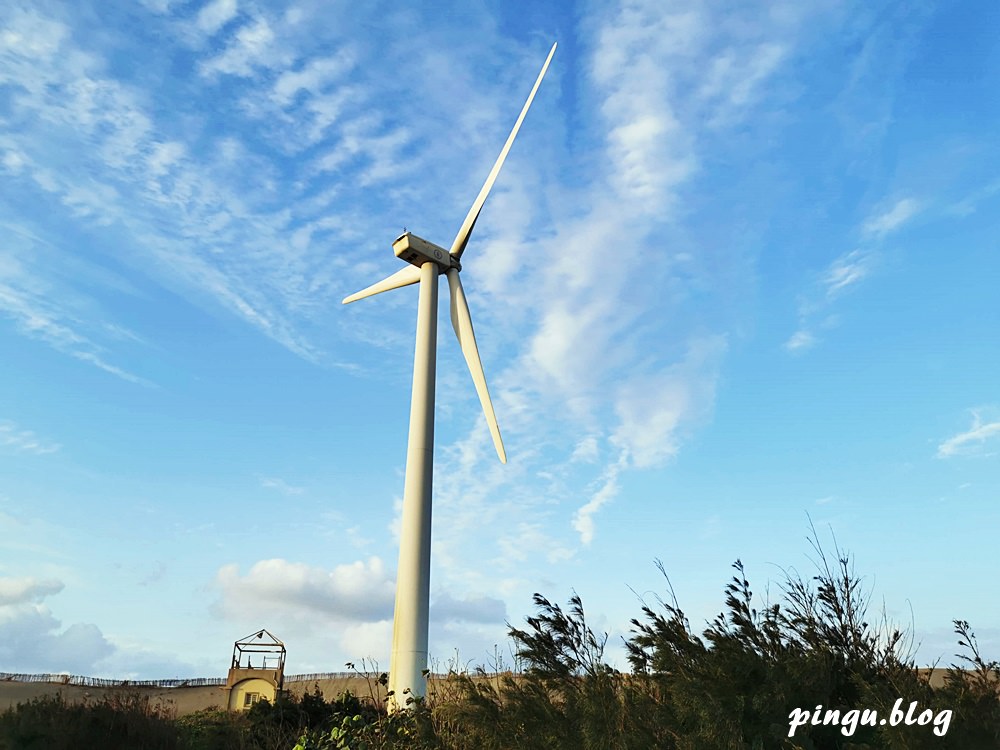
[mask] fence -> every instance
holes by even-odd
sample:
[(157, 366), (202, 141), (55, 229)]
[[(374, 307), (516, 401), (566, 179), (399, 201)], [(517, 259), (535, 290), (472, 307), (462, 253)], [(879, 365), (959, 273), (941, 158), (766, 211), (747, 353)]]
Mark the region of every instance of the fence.
[[(148, 680), (127, 680), (99, 678), (65, 674), (27, 674), (0, 672), (0, 681), (34, 683), (52, 683), (56, 684), (106, 688), (121, 687), (178, 688), (182, 687), (223, 686), (227, 683), (225, 678), (212, 677), (204, 678)], [(284, 683), (355, 678), (359, 676), (357, 672), (332, 672), (328, 673), (313, 673), (285, 676)]]
[(128, 680), (99, 678), (76, 675), (62, 674), (24, 674), (0, 672), (0, 681), (14, 682), (47, 683), (93, 687), (160, 687), (165, 688), (207, 686), (220, 686), (226, 684), (226, 678), (204, 678), (182, 679), (148, 680)]

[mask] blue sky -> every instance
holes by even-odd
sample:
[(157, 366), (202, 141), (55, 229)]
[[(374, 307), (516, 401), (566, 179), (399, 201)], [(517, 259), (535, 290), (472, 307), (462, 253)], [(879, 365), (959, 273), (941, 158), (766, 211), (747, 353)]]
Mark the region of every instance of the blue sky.
[(11, 1), (0, 15), (0, 670), (151, 678), (223, 674), (235, 639), (262, 626), (287, 641), (289, 672), (335, 671), (369, 656), (387, 668), (412, 361), (416, 287), (341, 307), (342, 297), (400, 268), (389, 247), (403, 227), (447, 247), (494, 160), (553, 40), (560, 46), (463, 259), (463, 278), (510, 463), (498, 464), (473, 388), (441, 305), (430, 648), (438, 664), (488, 661), (510, 623), (521, 624), (536, 590), (559, 602), (578, 591), (596, 628), (610, 632), (609, 657), (624, 668), (620, 636), (664, 584), (652, 561), (661, 559), (695, 628), (719, 612), (732, 561), (742, 558), (758, 595), (775, 590), (785, 568), (810, 574), (809, 518), (829, 546), (834, 533), (891, 619), (914, 628), (918, 661), (953, 660), (952, 618), (971, 620), (987, 655), (1000, 654), (1000, 611), (995, 590), (1000, 435), (999, 148), (1000, 14), (993, 2), (757, 2), (733, 8), (713, 2), (349, 4), (155, 0), (115, 3)]

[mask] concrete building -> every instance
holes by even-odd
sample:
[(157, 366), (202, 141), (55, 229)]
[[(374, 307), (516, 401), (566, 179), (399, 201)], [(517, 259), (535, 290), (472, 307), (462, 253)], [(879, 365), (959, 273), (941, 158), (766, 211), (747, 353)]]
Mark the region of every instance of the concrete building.
[(284, 644), (266, 630), (262, 629), (235, 642), (232, 661), (225, 689), (228, 694), (228, 710), (239, 711), (247, 710), (262, 699), (272, 703), (283, 688), (286, 651)]

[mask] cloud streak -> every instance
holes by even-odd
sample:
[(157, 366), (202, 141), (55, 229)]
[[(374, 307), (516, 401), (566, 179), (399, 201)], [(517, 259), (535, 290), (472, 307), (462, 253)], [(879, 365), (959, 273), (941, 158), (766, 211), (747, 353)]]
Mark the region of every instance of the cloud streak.
[(58, 444), (38, 437), (32, 431), (20, 429), (17, 424), (8, 420), (0, 420), (0, 446), (19, 453), (29, 453), (35, 455), (44, 455), (57, 452), (62, 447)]
[(301, 495), (305, 492), (305, 488), (297, 486), (291, 485), (279, 478), (268, 477), (260, 480), (261, 486), (267, 489), (274, 490), (286, 496), (294, 496)]
[[(128, 329), (101, 321), (99, 312), (96, 316), (86, 310), (87, 302), (73, 306), (80, 295), (59, 279), (38, 271), (39, 263), (35, 260), (24, 263), (19, 262), (15, 248), (11, 247), (12, 252), (5, 265), (0, 265), (0, 314), (11, 320), (23, 335), (41, 342), (80, 361), (94, 366), (123, 380), (139, 385), (152, 386), (150, 381), (109, 361), (107, 347), (94, 340), (98, 335), (110, 339), (128, 338), (134, 341), (140, 341)], [(25, 251), (32, 250), (34, 258), (45, 258), (51, 254), (34, 243), (27, 241)]]
[(983, 409), (972, 409), (972, 424), (968, 430), (957, 434), (943, 441), (939, 445), (936, 453), (937, 457), (943, 459), (961, 456), (973, 456), (992, 455), (988, 449), (995, 444), (1000, 436), (1000, 420), (984, 421)]
[(833, 306), (839, 299), (855, 289), (872, 276), (880, 260), (879, 245), (892, 233), (899, 230), (920, 212), (920, 206), (915, 199), (907, 198), (896, 201), (891, 207), (874, 212), (859, 228), (863, 241), (862, 245), (836, 257), (818, 277), (810, 290), (803, 294), (799, 306), (799, 328), (782, 344), (788, 352), (802, 352), (815, 346), (820, 341), (816, 328), (830, 328), (835, 325), (835, 318), (830, 313)]
[(853, 250), (836, 259), (825, 272), (823, 278), (823, 283), (827, 297), (831, 299), (839, 295), (851, 287), (856, 285), (869, 276), (871, 270), (872, 258), (871, 254), (860, 250)]
[(864, 223), (863, 230), (865, 234), (880, 238), (900, 229), (919, 213), (920, 207), (919, 203), (911, 198), (905, 198), (897, 201), (889, 208), (873, 215)]

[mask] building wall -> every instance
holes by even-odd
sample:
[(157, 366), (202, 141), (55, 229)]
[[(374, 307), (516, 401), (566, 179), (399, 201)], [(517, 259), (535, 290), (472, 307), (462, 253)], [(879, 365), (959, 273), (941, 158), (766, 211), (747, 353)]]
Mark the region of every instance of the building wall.
[(253, 702), (263, 699), (273, 703), (276, 695), (276, 686), (268, 680), (257, 677), (251, 677), (234, 684), (230, 693), (230, 697), (228, 706), (230, 710), (240, 711), (249, 709)]

